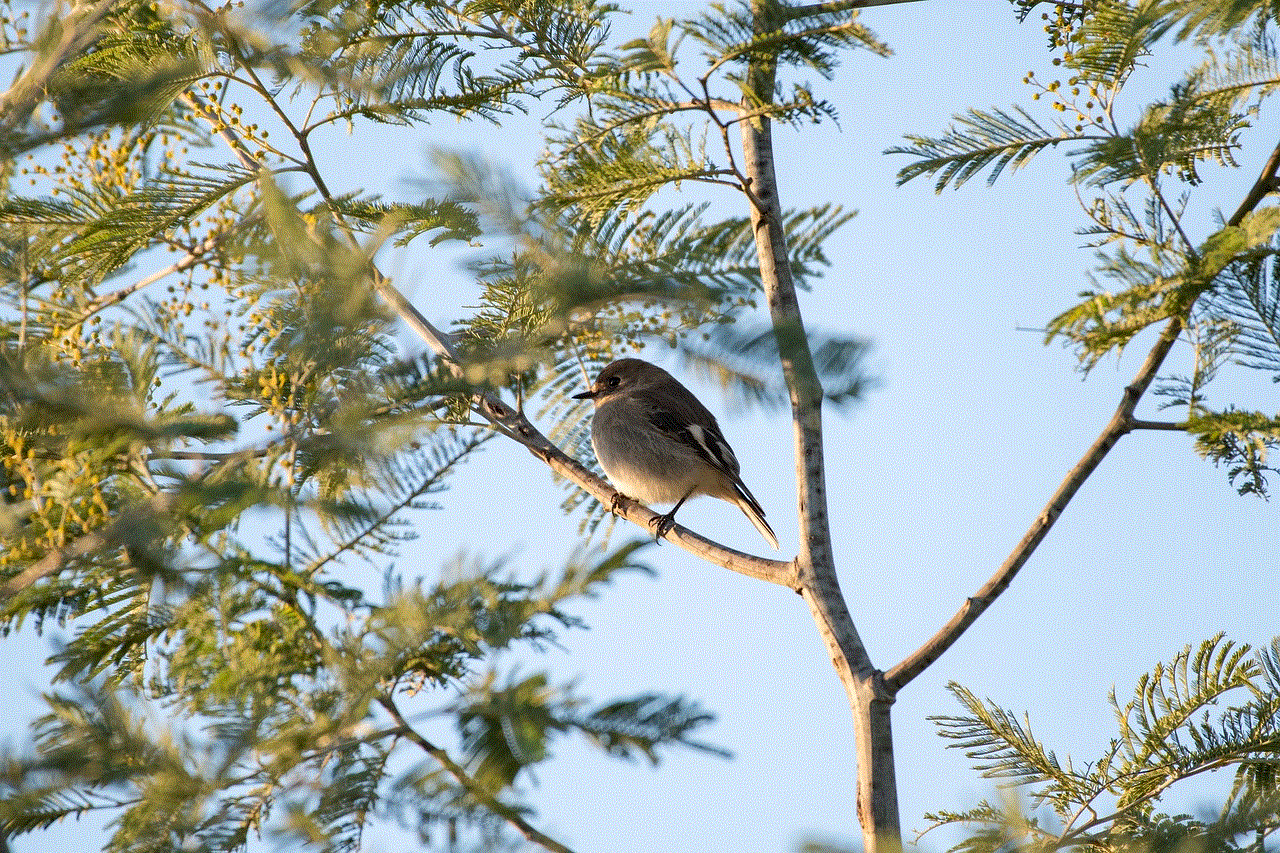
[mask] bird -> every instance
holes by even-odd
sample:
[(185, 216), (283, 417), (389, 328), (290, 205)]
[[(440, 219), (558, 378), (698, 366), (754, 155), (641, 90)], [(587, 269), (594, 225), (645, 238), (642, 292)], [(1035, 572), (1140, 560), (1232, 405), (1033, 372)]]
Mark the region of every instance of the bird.
[[(644, 503), (671, 503), (675, 506), (656, 521), (655, 541), (670, 531), (677, 511), (690, 496), (707, 495), (737, 505), (775, 551), (779, 548), (778, 539), (765, 519), (765, 511), (741, 479), (739, 463), (711, 412), (683, 385), (664, 369), (638, 358), (623, 358), (610, 363), (599, 372), (590, 390), (571, 396), (576, 399), (590, 399), (594, 405), (591, 432), (593, 449), (602, 469), (620, 493)], [(612, 508), (616, 511), (620, 496), (615, 496)]]

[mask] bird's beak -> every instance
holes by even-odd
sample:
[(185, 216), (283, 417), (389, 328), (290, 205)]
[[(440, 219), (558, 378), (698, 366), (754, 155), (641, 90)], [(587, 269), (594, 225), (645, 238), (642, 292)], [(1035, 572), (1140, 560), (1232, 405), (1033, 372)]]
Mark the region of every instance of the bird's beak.
[(584, 392), (572, 395), (571, 394), (572, 398), (577, 399), (592, 399), (596, 395), (594, 391), (589, 390)]

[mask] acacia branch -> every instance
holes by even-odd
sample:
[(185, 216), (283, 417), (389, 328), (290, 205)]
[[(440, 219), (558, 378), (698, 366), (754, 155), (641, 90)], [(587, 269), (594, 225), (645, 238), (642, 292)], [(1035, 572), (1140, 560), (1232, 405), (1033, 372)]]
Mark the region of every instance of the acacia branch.
[[(507, 436), (518, 442), (546, 464), (557, 475), (565, 478), (606, 506), (616, 506), (615, 514), (651, 532), (662, 517), (645, 506), (624, 496), (554, 444), (534, 426), (520, 410), (506, 404), (491, 392), (478, 395), (473, 399), (473, 409)], [(781, 561), (752, 555), (720, 544), (676, 523), (663, 537), (697, 557), (744, 575), (799, 590), (797, 561)], [(456, 356), (437, 331), (437, 338), (424, 338), (451, 368), (460, 372)], [(421, 328), (434, 329), (425, 319), (420, 319)], [(405, 299), (388, 283), (386, 287), (400, 299)], [(412, 316), (422, 317), (410, 305)]]
[(443, 749), (435, 745), (410, 726), (391, 697), (383, 696), (377, 700), (399, 726), (399, 732), (433, 758), (473, 796), (482, 802), (485, 807), (515, 827), (525, 839), (555, 853), (574, 853), (571, 849), (541, 832), (526, 821), (517, 809), (500, 800), (477, 781)]
[(782, 11), (788, 19), (795, 19), (815, 15), (832, 13), (912, 2), (917, 2), (921, 0), (830, 0), (830, 2), (821, 2), (786, 8)]
[(1170, 320), (1132, 382), (1125, 389), (1120, 403), (1105, 428), (1079, 461), (1069, 472), (1012, 552), (986, 584), (967, 600), (950, 620), (922, 646), (885, 674), (886, 688), (895, 693), (912, 680), (943, 654), (1010, 584), (1017, 573), (1038, 547), (1072, 498), (1122, 436), (1133, 428), (1133, 411), (1183, 329), (1181, 316)]
[(76, 326), (82, 324), (100, 312), (120, 303), (133, 294), (173, 274), (186, 271), (194, 267), (216, 248), (218, 244), (230, 232), (222, 231), (212, 233), (203, 240), (187, 249), (184, 255), (175, 262), (140, 279), (134, 283), (98, 297), (89, 303), (71, 325)]
[[(1179, 425), (1167, 425), (1156, 422), (1135, 420), (1134, 415), (1137, 406), (1184, 327), (1184, 316), (1180, 315), (1170, 319), (1133, 380), (1125, 389), (1120, 403), (1106, 427), (1066, 477), (1014, 549), (987, 583), (965, 602), (953, 617), (922, 646), (885, 674), (885, 687), (894, 694), (917, 676), (942, 655), (1012, 582), (1013, 578), (1034, 552), (1080, 487), (1093, 473), (1110, 450), (1123, 435), (1135, 429), (1176, 429)], [(1236, 227), (1277, 185), (1277, 175), (1280, 171), (1280, 143), (1266, 162), (1257, 180), (1227, 224)]]
[(47, 86), (53, 76), (66, 60), (90, 44), (98, 36), (99, 26), (115, 4), (115, 0), (98, 0), (98, 2), (76, 8), (65, 18), (58, 22), (50, 21), (45, 35), (52, 35), (55, 25), (61, 28), (59, 40), (49, 50), (37, 55), (32, 63), (7, 90), (0, 94), (0, 128), (14, 128), (26, 121), (45, 97)]
[[(90, 532), (78, 537), (65, 546), (52, 549), (43, 557), (18, 574), (7, 579), (0, 586), (0, 605), (42, 579), (59, 571), (69, 562), (104, 548), (120, 544), (129, 533), (137, 527), (138, 515), (134, 512), (128, 512), (121, 515), (104, 529)], [(171, 511), (177, 502), (177, 495), (172, 492), (163, 492), (152, 496), (140, 510), (156, 515), (163, 515)]]

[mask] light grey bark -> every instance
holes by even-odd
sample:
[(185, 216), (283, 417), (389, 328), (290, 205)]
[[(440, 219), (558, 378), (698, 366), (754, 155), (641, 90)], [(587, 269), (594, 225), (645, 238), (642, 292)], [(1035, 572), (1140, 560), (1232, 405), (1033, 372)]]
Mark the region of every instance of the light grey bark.
[[(857, 811), (862, 830), (865, 853), (894, 853), (902, 847), (890, 715), (893, 696), (885, 690), (882, 675), (873, 665), (849, 613), (837, 577), (827, 505), (822, 424), (823, 391), (809, 348), (791, 270), (777, 186), (770, 119), (758, 115), (740, 122), (744, 170), (748, 185), (761, 279), (778, 342), (781, 364), (790, 396), (795, 449), (800, 549), (796, 561), (799, 583), (798, 590), (809, 607), (853, 710), (857, 753)], [(758, 102), (767, 103), (773, 95), (777, 65), (767, 60), (754, 60), (748, 74), (749, 90)], [(757, 31), (764, 35), (772, 25), (763, 4), (752, 4), (757, 16)], [(754, 105), (744, 102), (742, 112), (751, 114)]]

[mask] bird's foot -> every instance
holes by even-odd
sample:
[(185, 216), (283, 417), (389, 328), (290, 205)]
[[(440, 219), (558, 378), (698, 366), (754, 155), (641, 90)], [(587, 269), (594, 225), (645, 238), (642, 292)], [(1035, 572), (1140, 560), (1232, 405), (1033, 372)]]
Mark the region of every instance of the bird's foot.
[(615, 492), (612, 496), (610, 502), (610, 511), (614, 514), (620, 514), (620, 508), (623, 503), (632, 499), (620, 492)]
[(672, 512), (659, 516), (651, 521), (655, 529), (655, 543), (660, 543), (661, 538), (671, 530), (674, 525), (674, 509)]

